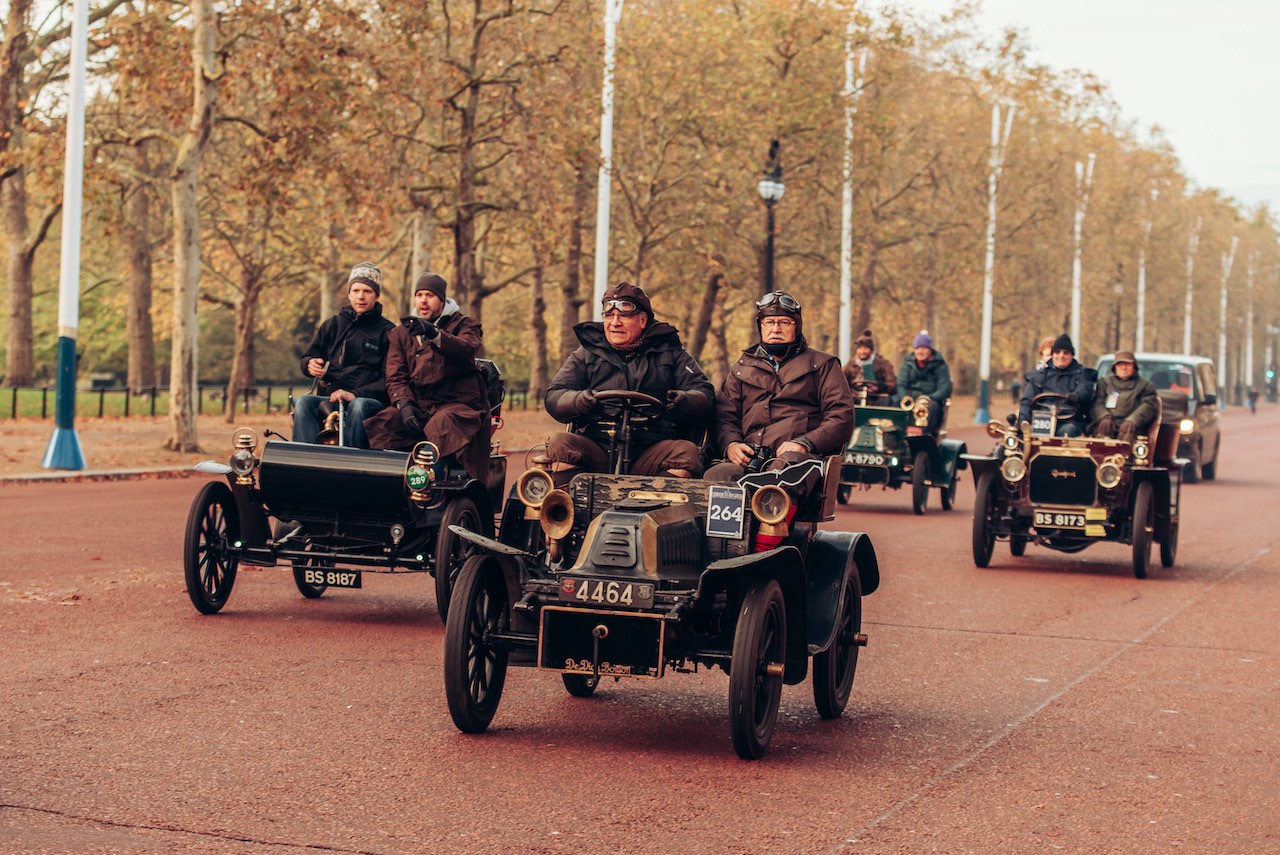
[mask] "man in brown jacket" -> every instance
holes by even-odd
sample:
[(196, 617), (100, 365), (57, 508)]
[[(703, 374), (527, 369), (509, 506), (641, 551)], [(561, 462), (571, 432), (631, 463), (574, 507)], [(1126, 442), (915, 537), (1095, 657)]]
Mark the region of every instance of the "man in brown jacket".
[(854, 358), (847, 363), (844, 368), (845, 377), (855, 395), (860, 386), (867, 386), (868, 402), (888, 401), (896, 394), (897, 388), (896, 374), (892, 363), (877, 352), (871, 330), (867, 329), (854, 342)]
[(717, 397), (716, 427), (718, 444), (726, 460), (708, 469), (707, 480), (737, 480), (756, 453), (754, 447), (766, 447), (783, 460), (796, 461), (842, 452), (852, 436), (854, 417), (851, 394), (837, 358), (809, 347), (803, 335), (801, 305), (788, 293), (774, 291), (757, 303), (757, 323), (761, 340), (746, 349), (726, 377)]
[(365, 421), (371, 448), (409, 450), (424, 438), (436, 444), (442, 457), (453, 454), (471, 477), (481, 479), (487, 477), (491, 430), (486, 386), (474, 360), (484, 337), (480, 323), (460, 313), (457, 302), (446, 297), (446, 281), (436, 273), (422, 275), (415, 287), (416, 316), (407, 317), (390, 333), (386, 364), (387, 390), (392, 405)]

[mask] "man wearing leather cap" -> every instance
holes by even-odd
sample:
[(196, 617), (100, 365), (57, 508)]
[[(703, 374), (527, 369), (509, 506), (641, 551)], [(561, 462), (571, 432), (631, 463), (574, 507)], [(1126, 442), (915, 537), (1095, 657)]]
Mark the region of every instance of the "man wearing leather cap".
[(386, 407), (387, 395), (384, 368), (389, 333), (395, 326), (382, 316), (380, 297), (382, 273), (374, 262), (361, 262), (351, 270), (348, 282), (348, 305), (321, 325), (301, 358), (303, 375), (314, 379), (313, 392), (296, 399), (293, 420), (293, 441), (316, 442), (326, 408), (345, 407), (343, 444), (352, 447), (368, 447), (364, 420)]
[(716, 398), (716, 428), (718, 445), (726, 459), (707, 470), (707, 480), (735, 480), (743, 475), (759, 447), (770, 449), (776, 457), (792, 462), (843, 452), (855, 426), (851, 392), (836, 357), (809, 347), (803, 333), (801, 304), (791, 295), (777, 290), (764, 296), (757, 305), (756, 321), (760, 339), (746, 349), (727, 375)]
[(416, 315), (407, 317), (390, 334), (386, 370), (388, 392), (392, 405), (368, 420), (367, 427), (372, 448), (409, 450), (425, 438), (437, 446), (443, 458), (453, 454), (472, 478), (485, 479), (488, 472), (491, 430), (487, 390), (475, 360), (484, 340), (481, 324), (460, 312), (457, 302), (446, 296), (446, 281), (436, 273), (426, 273), (417, 281), (414, 294)]
[(1150, 381), (1140, 376), (1137, 360), (1133, 352), (1117, 352), (1110, 373), (1098, 379), (1091, 412), (1092, 423), (1090, 433), (1095, 436), (1111, 437), (1132, 442), (1138, 434), (1147, 434), (1158, 410), (1158, 393)]
[(1049, 364), (1042, 368), (1028, 372), (1020, 403), (1019, 422), (1025, 422), (1031, 420), (1034, 398), (1043, 393), (1056, 393), (1066, 398), (1058, 405), (1072, 411), (1070, 418), (1057, 420), (1057, 436), (1079, 436), (1083, 434), (1089, 417), (1089, 408), (1093, 399), (1096, 374), (1092, 369), (1087, 369), (1076, 360), (1074, 346), (1069, 336), (1063, 333), (1057, 337), (1052, 344)]
[(606, 391), (630, 391), (646, 393), (664, 403), (662, 414), (648, 414), (632, 426), (629, 474), (693, 477), (702, 473), (701, 453), (694, 440), (700, 441), (713, 412), (714, 390), (697, 361), (682, 347), (676, 328), (655, 319), (649, 298), (641, 288), (624, 281), (611, 288), (602, 299), (603, 322), (584, 322), (573, 327), (580, 346), (572, 353), (550, 382), (545, 401), (547, 412), (558, 421), (571, 425), (569, 432), (552, 435), (547, 442), (548, 457), (562, 466), (603, 473), (609, 469), (609, 431), (615, 428), (622, 408), (618, 402), (598, 400), (595, 393)]

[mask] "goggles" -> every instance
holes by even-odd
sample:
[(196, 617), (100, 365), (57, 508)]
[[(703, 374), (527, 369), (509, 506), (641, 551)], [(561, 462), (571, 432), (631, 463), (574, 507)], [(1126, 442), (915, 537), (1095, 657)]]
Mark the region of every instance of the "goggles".
[(767, 307), (776, 304), (784, 310), (791, 312), (798, 312), (802, 309), (799, 303), (794, 297), (784, 292), (778, 291), (773, 291), (763, 296), (756, 305), (758, 309)]
[(608, 299), (603, 301), (602, 306), (603, 310), (601, 315), (608, 316), (615, 313), (623, 317), (630, 317), (640, 312), (640, 309), (637, 303), (629, 299)]

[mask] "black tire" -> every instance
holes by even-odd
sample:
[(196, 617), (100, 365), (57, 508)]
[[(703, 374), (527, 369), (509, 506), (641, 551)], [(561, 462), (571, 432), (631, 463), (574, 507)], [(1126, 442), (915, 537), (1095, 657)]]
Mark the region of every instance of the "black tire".
[(466, 561), (458, 575), (444, 641), (444, 680), (448, 707), (456, 727), (464, 733), (481, 733), (489, 726), (501, 698), (508, 664), (508, 653), (491, 645), (487, 638), (490, 633), (505, 630), (509, 625), (508, 598), (504, 579), (497, 563), (485, 555), (473, 555)]
[(784, 664), (786, 655), (786, 613), (781, 587), (775, 579), (753, 581), (742, 602), (734, 635), (729, 687), (730, 726), (735, 752), (744, 759), (759, 759), (767, 750), (776, 722), (783, 680), (781, 675), (768, 674), (767, 666)]
[(988, 567), (994, 550), (995, 536), (993, 526), (995, 474), (992, 470), (983, 473), (977, 482), (972, 531), (972, 552), (975, 565), (980, 568)]
[(851, 494), (852, 486), (847, 484), (839, 484), (837, 492), (837, 503), (843, 505), (848, 504)]
[(460, 569), (465, 561), (475, 550), (474, 545), (450, 531), (448, 525), (458, 525), (472, 532), (486, 533), (476, 502), (468, 496), (463, 495), (451, 500), (444, 511), (436, 541), (434, 568), (435, 596), (438, 613), (442, 621), (447, 623), (451, 597)]
[(1201, 474), (1204, 481), (1212, 481), (1216, 480), (1219, 446), (1215, 444), (1213, 456), (1210, 462), (1201, 464)]
[(1137, 485), (1134, 499), (1132, 525), (1132, 556), (1134, 577), (1141, 579), (1146, 578), (1150, 564), (1151, 545), (1154, 526), (1153, 490), (1150, 483), (1144, 482)]
[(1192, 484), (1199, 482), (1201, 478), (1201, 459), (1202, 453), (1198, 444), (1192, 448), (1188, 463), (1184, 467), (1182, 471), (1183, 483)]
[(961, 478), (958, 471), (953, 474), (952, 482), (947, 486), (940, 489), (941, 503), (942, 510), (949, 511), (953, 509), (958, 489), (958, 484)]
[(1160, 556), (1161, 566), (1165, 568), (1171, 568), (1175, 565), (1178, 546), (1179, 527), (1179, 523), (1172, 523), (1168, 534), (1165, 539), (1160, 542)]
[(834, 719), (842, 714), (847, 705), (855, 675), (860, 646), (855, 639), (861, 628), (861, 602), (860, 579), (856, 567), (847, 582), (836, 619), (836, 632), (830, 648), (814, 655), (812, 660), (814, 701), (820, 716), (825, 719)]
[(1015, 557), (1021, 557), (1025, 554), (1029, 538), (1024, 535), (1015, 535), (1010, 536), (1010, 552)]
[(923, 515), (927, 509), (929, 470), (929, 457), (928, 452), (923, 450), (916, 453), (913, 464), (912, 475), (912, 510), (917, 515)]
[(193, 503), (188, 516), (184, 545), (184, 577), (189, 598), (197, 610), (204, 614), (216, 614), (225, 605), (234, 584), (239, 559), (230, 553), (230, 543), (238, 538), (238, 519), (234, 498), (228, 486), (220, 482), (209, 482), (203, 486)]
[(579, 674), (562, 673), (561, 677), (566, 690), (572, 697), (585, 698), (593, 696), (599, 684), (598, 678)]
[(305, 598), (316, 599), (322, 596), (328, 588), (327, 584), (318, 584), (307, 582), (305, 576), (307, 570), (317, 568), (330, 568), (334, 566), (334, 561), (327, 559), (311, 558), (295, 562), (293, 566), (293, 575), (296, 587)]

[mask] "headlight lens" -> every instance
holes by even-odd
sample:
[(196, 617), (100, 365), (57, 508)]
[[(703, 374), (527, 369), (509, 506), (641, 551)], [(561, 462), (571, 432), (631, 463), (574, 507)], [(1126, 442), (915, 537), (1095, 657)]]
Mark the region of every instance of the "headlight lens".
[(1026, 473), (1026, 466), (1023, 460), (1019, 457), (1010, 457), (1005, 459), (1001, 466), (1002, 475), (1007, 482), (1016, 483), (1022, 479)]
[(1122, 468), (1114, 462), (1106, 461), (1098, 468), (1097, 475), (1098, 484), (1105, 489), (1112, 489), (1120, 483), (1122, 474)]
[(1149, 456), (1150, 448), (1148, 444), (1144, 442), (1136, 442), (1133, 447), (1133, 455), (1139, 460), (1144, 460)]
[(1003, 443), (1006, 448), (1012, 451), (1016, 451), (1019, 445), (1019, 441), (1017, 436), (1013, 434), (1010, 434), (1004, 437)]
[(551, 475), (546, 471), (538, 469), (530, 469), (521, 474), (517, 481), (517, 495), (528, 508), (540, 508), (543, 501), (554, 487)]
[(252, 473), (257, 463), (255, 456), (250, 448), (240, 448), (232, 454), (230, 461), (230, 465), (234, 474), (238, 476), (246, 476)]
[(775, 485), (767, 485), (757, 490), (752, 499), (752, 512), (763, 524), (776, 524), (785, 520), (791, 508), (791, 500), (788, 494), (782, 488)]
[(1189, 434), (1193, 432), (1195, 427), (1195, 424), (1193, 420), (1189, 418), (1185, 418), (1180, 421), (1180, 431), (1184, 434)]

